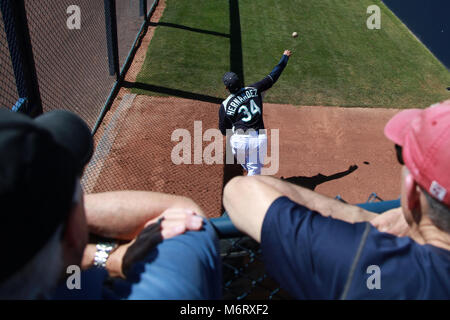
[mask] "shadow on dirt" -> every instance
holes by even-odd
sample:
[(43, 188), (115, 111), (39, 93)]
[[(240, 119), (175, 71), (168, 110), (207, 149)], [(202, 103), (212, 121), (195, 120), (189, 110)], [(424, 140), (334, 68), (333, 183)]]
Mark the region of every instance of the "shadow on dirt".
[(357, 165), (351, 165), (347, 170), (331, 175), (327, 176), (320, 173), (316, 175), (311, 177), (299, 176), (288, 177), (288, 178), (281, 177), (281, 179), (308, 189), (313, 190), (319, 185), (325, 182), (342, 178), (350, 174), (359, 168)]

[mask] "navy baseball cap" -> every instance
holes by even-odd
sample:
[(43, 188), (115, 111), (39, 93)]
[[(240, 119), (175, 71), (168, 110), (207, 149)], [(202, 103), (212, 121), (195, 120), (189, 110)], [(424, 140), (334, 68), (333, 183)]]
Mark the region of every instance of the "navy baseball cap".
[(223, 82), (227, 88), (231, 91), (241, 88), (241, 83), (239, 78), (237, 74), (233, 72), (228, 72), (224, 74), (223, 78)]
[(77, 181), (80, 177), (93, 152), (93, 141), (90, 130), (83, 120), (74, 114), (66, 111), (53, 111), (32, 119), (27, 116), (0, 108), (0, 218), (2, 222), (2, 231), (0, 235), (0, 242), (4, 244), (2, 254), (4, 262), (0, 265), (0, 282), (19, 270), (39, 252), (53, 235), (59, 226), (65, 223), (71, 208)]

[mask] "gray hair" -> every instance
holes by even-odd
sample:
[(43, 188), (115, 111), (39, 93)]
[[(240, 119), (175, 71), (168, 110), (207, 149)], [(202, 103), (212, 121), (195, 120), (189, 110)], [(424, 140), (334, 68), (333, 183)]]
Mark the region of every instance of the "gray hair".
[(40, 251), (25, 265), (6, 280), (0, 284), (0, 299), (9, 299), (13, 300), (22, 299), (41, 299), (48, 298), (51, 293), (56, 287), (64, 269), (62, 242), (61, 241), (63, 230), (63, 225), (61, 225)]
[(441, 202), (432, 197), (430, 194), (423, 190), (423, 192), (427, 200), (428, 204), (430, 208), (428, 215), (435, 226), (445, 232), (450, 234), (450, 208), (445, 205)]

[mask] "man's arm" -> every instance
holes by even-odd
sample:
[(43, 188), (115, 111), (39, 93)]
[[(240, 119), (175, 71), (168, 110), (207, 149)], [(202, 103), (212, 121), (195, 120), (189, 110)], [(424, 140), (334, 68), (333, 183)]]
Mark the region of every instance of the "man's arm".
[[(187, 231), (199, 231), (203, 225), (203, 218), (188, 210), (182, 209), (168, 209), (162, 213), (162, 218), (157, 221), (151, 220), (145, 224), (144, 229), (136, 238), (129, 242), (123, 243), (111, 254), (106, 263), (106, 268), (111, 276), (115, 277), (119, 276), (125, 278), (124, 269), (125, 264), (128, 267), (135, 262), (140, 260), (162, 241), (182, 234)], [(88, 244), (84, 251), (81, 265), (84, 270), (90, 268), (94, 265), (94, 259), (96, 251), (96, 244)]]
[(236, 227), (260, 242), (261, 230), (265, 215), (271, 204), (279, 197), (285, 196), (298, 203), (324, 216), (328, 216), (351, 223), (369, 221), (377, 216), (377, 215), (364, 210), (358, 207), (346, 204), (319, 194), (313, 191), (271, 177), (263, 176), (252, 176), (235, 178), (226, 185), (224, 192), (224, 206)]
[(279, 62), (274, 68), (268, 76), (267, 76), (262, 80), (256, 83), (251, 85), (250, 87), (254, 87), (256, 88), (261, 92), (263, 92), (269, 89), (276, 83), (287, 64), (290, 56), (291, 56), (291, 51), (289, 50), (285, 50), (282, 57)]
[(406, 221), (401, 207), (389, 210), (380, 214), (376, 214), (353, 205), (343, 203), (310, 190), (293, 184), (288, 184), (280, 180), (271, 177), (263, 176), (258, 176), (257, 178), (276, 188), (282, 193), (287, 196), (292, 200), (310, 209), (319, 213), (324, 216), (328, 216), (350, 223), (369, 222), (381, 232), (386, 232), (399, 237), (407, 236), (412, 237), (411, 231)]
[(365, 222), (369, 222), (381, 232), (389, 233), (399, 237), (408, 236), (414, 238), (406, 221), (401, 207), (397, 208), (378, 214), (373, 213), (353, 205), (343, 203), (310, 190), (293, 184), (288, 184), (280, 180), (271, 177), (263, 176), (258, 176), (257, 178), (278, 189), (282, 193), (287, 196), (292, 200), (303, 205), (308, 208), (319, 213), (324, 216), (329, 216), (336, 219), (351, 223)]
[(90, 232), (103, 237), (112, 238), (122, 240), (130, 240), (136, 237), (142, 231), (144, 227), (149, 221), (157, 219), (166, 211), (172, 209), (180, 209), (198, 214), (202, 216), (204, 215), (203, 211), (195, 202), (188, 198), (179, 196), (154, 192), (138, 191), (118, 191), (116, 192), (110, 192), (85, 195), (84, 199), (87, 222)]
[(373, 213), (354, 205), (347, 204), (332, 198), (325, 196), (306, 188), (268, 176), (259, 176), (256, 178), (269, 186), (277, 189), (280, 193), (294, 201), (310, 209), (319, 213), (323, 216), (341, 220), (349, 223), (368, 222), (378, 216), (378, 214)]

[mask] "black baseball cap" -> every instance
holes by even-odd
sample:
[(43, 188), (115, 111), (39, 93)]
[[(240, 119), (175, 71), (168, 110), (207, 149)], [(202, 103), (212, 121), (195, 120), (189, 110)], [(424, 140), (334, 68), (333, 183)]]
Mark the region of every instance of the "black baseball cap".
[(2, 230), (0, 234), (0, 242), (4, 244), (2, 252), (3, 261), (0, 267), (0, 283), (22, 267), (38, 253), (53, 235), (58, 227), (66, 221), (70, 210), (77, 180), (81, 177), (84, 167), (89, 161), (93, 152), (93, 141), (90, 130), (81, 118), (71, 112), (59, 110), (46, 113), (34, 119), (22, 114), (0, 108), (0, 215)]
[(223, 78), (223, 82), (224, 84), (229, 90), (233, 92), (234, 91), (241, 88), (241, 82), (237, 74), (233, 72), (228, 72), (224, 74)]

